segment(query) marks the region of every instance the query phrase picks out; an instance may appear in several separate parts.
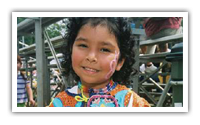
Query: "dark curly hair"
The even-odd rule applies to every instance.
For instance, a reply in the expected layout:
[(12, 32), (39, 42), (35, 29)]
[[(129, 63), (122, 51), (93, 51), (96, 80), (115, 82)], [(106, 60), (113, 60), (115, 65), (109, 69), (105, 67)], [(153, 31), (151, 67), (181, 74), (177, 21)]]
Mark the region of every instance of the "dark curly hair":
[(120, 54), (119, 61), (122, 61), (123, 58), (125, 58), (125, 61), (120, 71), (115, 71), (115, 72), (112, 77), (113, 80), (118, 83), (126, 85), (130, 84), (129, 77), (137, 72), (134, 68), (133, 70), (133, 65), (135, 62), (135, 58), (134, 60), (135, 54), (133, 48), (135, 44), (135, 40), (131, 37), (131, 31), (129, 23), (123, 18), (121, 17), (106, 17), (108, 18), (100, 17), (90, 17), (92, 18), (86, 17), (76, 17), (72, 18), (69, 18), (69, 22), (67, 26), (68, 30), (68, 31), (64, 38), (65, 42), (64, 41), (65, 44), (63, 49), (64, 59), (62, 65), (65, 70), (64, 75), (65, 75), (69, 76), (71, 73), (76, 82), (80, 80), (81, 79), (77, 76), (72, 67), (72, 62), (71, 58), (72, 52), (72, 48), (75, 40), (81, 27), (88, 23), (92, 25), (91, 26), (95, 27), (99, 25), (101, 25), (105, 26), (109, 29), (110, 33), (114, 34), (117, 40), (120, 51)]

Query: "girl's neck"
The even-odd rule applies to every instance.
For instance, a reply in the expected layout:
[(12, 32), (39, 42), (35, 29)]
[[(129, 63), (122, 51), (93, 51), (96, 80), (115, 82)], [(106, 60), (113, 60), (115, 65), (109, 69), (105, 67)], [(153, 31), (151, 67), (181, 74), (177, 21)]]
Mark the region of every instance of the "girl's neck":
[(91, 84), (86, 83), (83, 81), (81, 81), (81, 85), (85, 87), (85, 88), (92, 89), (101, 89), (105, 87), (106, 87), (107, 84), (111, 81), (113, 80), (109, 79), (108, 80), (103, 82), (104, 83), (89, 83)]
[(95, 93), (101, 93), (99, 92), (106, 93), (108, 91), (110, 91), (108, 90), (112, 87), (110, 86), (113, 86), (114, 82), (111, 80), (108, 82), (103, 86), (101, 85), (102, 86), (98, 86), (90, 87), (86, 86), (80, 82), (78, 84), (79, 89), (82, 89), (84, 93), (92, 93), (90, 92)]

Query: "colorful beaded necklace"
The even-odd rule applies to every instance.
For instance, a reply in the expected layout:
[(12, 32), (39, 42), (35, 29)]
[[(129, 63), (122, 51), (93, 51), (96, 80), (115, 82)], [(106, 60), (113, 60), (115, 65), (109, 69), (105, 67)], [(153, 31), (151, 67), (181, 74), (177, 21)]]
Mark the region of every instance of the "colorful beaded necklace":
[(88, 93), (96, 93), (101, 94), (102, 93), (106, 93), (111, 90), (111, 89), (114, 84), (115, 83), (111, 80), (106, 86), (107, 87), (99, 89), (87, 88), (87, 87), (82, 85), (80, 81), (78, 83), (78, 87), (81, 91), (82, 88), (83, 92)]
[(110, 91), (114, 89), (116, 85), (113, 81), (112, 79), (106, 86), (105, 88), (99, 89), (87, 88), (87, 87), (82, 85), (80, 81), (78, 83), (78, 87), (81, 91), (81, 93), (82, 97), (78, 96), (75, 96), (75, 99), (78, 101), (82, 101), (86, 102), (90, 99), (88, 98), (85, 96), (84, 96), (83, 92), (88, 93), (89, 93), (90, 98), (92, 95), (100, 94), (98, 95), (103, 95)]

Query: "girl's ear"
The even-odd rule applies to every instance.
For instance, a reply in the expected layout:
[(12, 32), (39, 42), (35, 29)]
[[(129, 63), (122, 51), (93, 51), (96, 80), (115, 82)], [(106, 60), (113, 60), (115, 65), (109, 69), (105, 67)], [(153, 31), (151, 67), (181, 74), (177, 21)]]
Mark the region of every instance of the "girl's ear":
[(115, 70), (118, 71), (120, 70), (124, 63), (125, 59), (124, 57), (121, 61), (119, 61), (117, 65)]

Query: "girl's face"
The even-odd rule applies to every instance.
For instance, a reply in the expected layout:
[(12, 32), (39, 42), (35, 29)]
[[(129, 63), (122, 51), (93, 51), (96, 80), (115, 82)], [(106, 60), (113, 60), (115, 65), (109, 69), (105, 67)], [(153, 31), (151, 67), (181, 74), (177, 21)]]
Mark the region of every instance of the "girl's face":
[(80, 77), (82, 84), (88, 87), (97, 88), (101, 88), (107, 85), (110, 80), (111, 77), (115, 71), (115, 70), (119, 71), (123, 65), (124, 61), (124, 59), (120, 62), (118, 62), (119, 57), (120, 53), (116, 38), (113, 34), (111, 34), (107, 27), (99, 25), (95, 27), (91, 27), (90, 24), (85, 24), (80, 30), (77, 36), (73, 45), (72, 54), (72, 66), (76, 74)]

